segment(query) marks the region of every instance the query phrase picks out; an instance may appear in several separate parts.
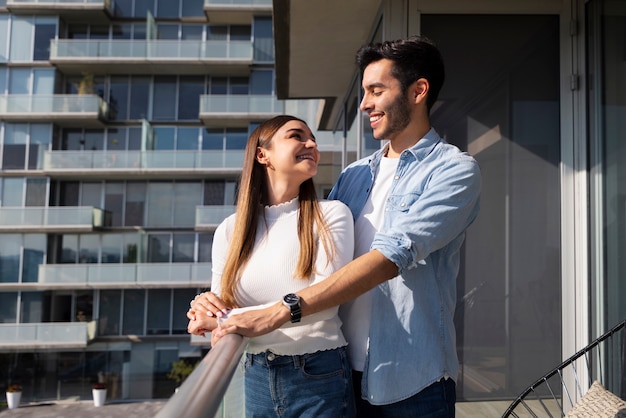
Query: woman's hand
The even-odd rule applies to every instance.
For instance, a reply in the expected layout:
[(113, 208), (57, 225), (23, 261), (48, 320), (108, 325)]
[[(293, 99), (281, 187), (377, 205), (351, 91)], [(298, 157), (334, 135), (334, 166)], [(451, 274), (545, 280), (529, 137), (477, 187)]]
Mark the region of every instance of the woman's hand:
[(199, 318), (194, 320), (190, 320), (188, 324), (188, 333), (205, 337), (207, 333), (211, 333), (217, 326), (217, 320), (214, 318), (205, 317), (203, 318)]
[(211, 292), (204, 292), (197, 295), (190, 303), (190, 308), (187, 313), (187, 317), (192, 321), (205, 316), (219, 318), (227, 314), (231, 307), (229, 307), (217, 296)]

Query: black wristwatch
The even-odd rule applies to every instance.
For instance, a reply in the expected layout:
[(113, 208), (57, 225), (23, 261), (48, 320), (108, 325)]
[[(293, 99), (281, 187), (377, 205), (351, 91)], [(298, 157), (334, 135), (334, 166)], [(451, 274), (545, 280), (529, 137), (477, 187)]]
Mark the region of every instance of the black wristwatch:
[(300, 297), (296, 294), (290, 293), (283, 296), (283, 304), (290, 309), (291, 319), (291, 323), (296, 323), (300, 322), (301, 318), (301, 314)]

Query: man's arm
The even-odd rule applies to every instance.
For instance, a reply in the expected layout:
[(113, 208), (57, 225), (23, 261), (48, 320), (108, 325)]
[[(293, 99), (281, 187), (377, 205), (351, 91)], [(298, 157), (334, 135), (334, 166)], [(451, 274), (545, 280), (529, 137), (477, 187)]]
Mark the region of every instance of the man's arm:
[[(398, 272), (397, 266), (375, 249), (355, 259), (319, 283), (297, 292), (301, 299), (302, 316), (306, 316), (341, 304), (353, 299), (373, 288), (377, 285), (396, 276)], [(290, 311), (280, 301), (265, 309), (248, 311), (238, 315), (234, 315), (218, 327), (214, 332), (214, 337), (219, 338), (228, 333), (235, 333), (250, 337), (254, 337), (268, 333), (278, 328), (290, 320)]]

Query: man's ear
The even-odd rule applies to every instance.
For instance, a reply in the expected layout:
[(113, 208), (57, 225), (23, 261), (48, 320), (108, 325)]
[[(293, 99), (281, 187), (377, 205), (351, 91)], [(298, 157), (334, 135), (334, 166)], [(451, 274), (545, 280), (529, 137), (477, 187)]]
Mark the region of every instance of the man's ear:
[(428, 80), (424, 78), (420, 78), (413, 83), (412, 90), (412, 100), (416, 103), (421, 101), (426, 102), (427, 95), (429, 91), (429, 84)]

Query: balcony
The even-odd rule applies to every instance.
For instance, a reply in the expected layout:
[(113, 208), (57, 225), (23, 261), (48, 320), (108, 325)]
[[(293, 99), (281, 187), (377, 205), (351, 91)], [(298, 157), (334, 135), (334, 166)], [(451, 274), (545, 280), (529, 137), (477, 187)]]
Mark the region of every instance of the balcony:
[(264, 15), (271, 15), (272, 11), (272, 0), (205, 0), (204, 5), (204, 10), (206, 15), (212, 23), (219, 24), (248, 24), (253, 21), (253, 16)]
[[(19, 288), (24, 289), (89, 289), (96, 288), (100, 289), (113, 288), (175, 288), (206, 287), (210, 283), (211, 273), (211, 263), (139, 263), (117, 264), (45, 264), (39, 265), (38, 282), (32, 283), (20, 283)], [(15, 288), (18, 284), (12, 283), (0, 284), (0, 289)]]
[(249, 75), (249, 67), (253, 62), (253, 46), (251, 41), (221, 41), (177, 40), (148, 40), (52, 39), (51, 43), (50, 62), (66, 74), (92, 73), (97, 74), (205, 74), (210, 73), (218, 75)]
[(105, 178), (110, 179), (131, 177), (135, 179), (148, 178), (152, 179), (165, 178), (195, 178), (199, 176), (216, 177), (227, 175), (238, 175), (241, 171), (243, 164), (243, 150), (215, 151), (164, 150), (160, 151), (45, 151), (43, 161), (43, 171), (45, 175), (55, 178)]
[(102, 209), (93, 207), (0, 207), (0, 232), (43, 232), (47, 233), (64, 232), (91, 232), (98, 228), (106, 227), (110, 225), (110, 214)]
[(259, 120), (265, 120), (284, 113), (284, 102), (276, 99), (274, 95), (200, 95), (200, 120), (207, 126), (247, 127), (250, 121)]
[(101, 127), (108, 114), (108, 105), (98, 95), (70, 95), (57, 94), (53, 95), (6, 95), (0, 96), (0, 120), (7, 122), (49, 122), (68, 127)]
[(213, 205), (209, 206), (200, 206), (196, 207), (195, 231), (201, 231), (214, 230), (224, 219), (232, 214), (236, 212), (236, 206), (232, 205)]
[(53, 348), (57, 349), (64, 348), (84, 348), (96, 336), (96, 321), (84, 322), (36, 323), (0, 324), (0, 347), (3, 349), (40, 349)]
[(6, 5), (7, 9), (12, 13), (17, 14), (42, 15), (58, 15), (65, 21), (71, 22), (84, 21), (106, 21), (114, 14), (114, 4), (113, 0), (7, 0)]

